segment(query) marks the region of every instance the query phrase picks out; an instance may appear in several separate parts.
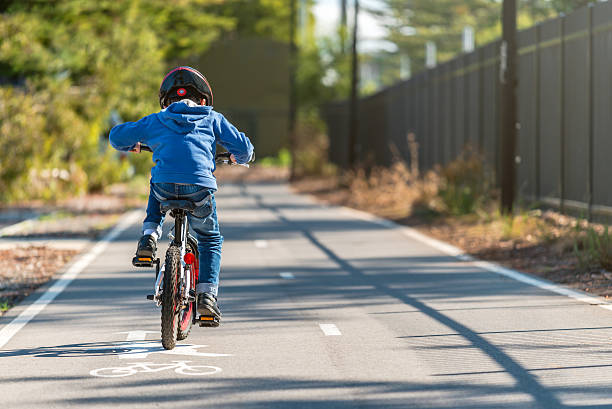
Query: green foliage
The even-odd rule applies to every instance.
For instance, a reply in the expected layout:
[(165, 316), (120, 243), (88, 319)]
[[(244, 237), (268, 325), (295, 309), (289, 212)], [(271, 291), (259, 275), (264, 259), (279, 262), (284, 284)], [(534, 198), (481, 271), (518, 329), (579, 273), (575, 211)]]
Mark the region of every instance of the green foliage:
[(296, 132), (296, 136), (295, 177), (299, 178), (307, 176), (330, 176), (334, 174), (336, 170), (328, 160), (328, 155), (329, 141), (326, 133), (324, 124), (318, 116), (316, 111), (302, 111), (299, 117)]
[[(40, 198), (51, 200), (64, 195), (99, 189), (126, 176), (131, 165), (110, 149), (104, 136), (108, 129), (107, 120), (112, 110), (116, 110), (125, 120), (135, 120), (158, 109), (156, 96), (158, 87), (169, 59), (191, 53), (200, 53), (223, 32), (234, 27), (234, 19), (209, 13), (209, 9), (221, 2), (204, 0), (131, 0), (121, 1), (99, 0), (66, 0), (50, 2), (22, 0), (3, 3), (3, 14), (0, 20), (0, 77), (18, 85), (0, 87), (0, 201)], [(150, 169), (150, 159), (133, 158), (139, 170)]]
[(265, 167), (289, 167), (291, 164), (291, 156), (289, 150), (285, 148), (279, 149), (278, 156), (272, 157), (265, 157), (257, 161), (257, 165)]
[(574, 252), (578, 260), (580, 269), (585, 270), (589, 270), (601, 268), (608, 270), (612, 270), (612, 238), (607, 225), (602, 230), (596, 229), (590, 225), (583, 227), (581, 223), (577, 223), (574, 241)]

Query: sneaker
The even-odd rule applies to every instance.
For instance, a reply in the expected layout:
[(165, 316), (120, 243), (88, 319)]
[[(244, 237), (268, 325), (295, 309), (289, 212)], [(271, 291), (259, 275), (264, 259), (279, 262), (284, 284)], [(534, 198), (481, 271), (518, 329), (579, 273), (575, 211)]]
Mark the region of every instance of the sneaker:
[(157, 243), (155, 239), (152, 235), (143, 235), (139, 240), (137, 249), (136, 253), (136, 257), (149, 257), (153, 259), (155, 258)]
[(217, 304), (217, 299), (213, 294), (209, 293), (198, 293), (197, 309), (199, 314), (206, 316), (212, 316), (217, 318), (221, 318), (222, 314)]

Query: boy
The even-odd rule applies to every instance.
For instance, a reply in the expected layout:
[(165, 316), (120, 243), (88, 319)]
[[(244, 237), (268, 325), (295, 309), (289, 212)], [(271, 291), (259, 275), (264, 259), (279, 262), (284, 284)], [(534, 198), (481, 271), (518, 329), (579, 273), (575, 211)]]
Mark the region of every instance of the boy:
[(221, 252), (223, 238), (219, 231), (214, 193), (218, 187), (214, 176), (216, 144), (220, 144), (232, 154), (232, 161), (239, 163), (249, 162), (254, 156), (254, 149), (248, 137), (239, 131), (221, 114), (212, 109), (213, 99), (212, 90), (205, 77), (192, 67), (181, 66), (170, 71), (164, 78), (160, 87), (159, 96), (161, 111), (147, 116), (136, 122), (128, 122), (115, 126), (110, 133), (110, 143), (116, 150), (140, 152), (140, 144), (147, 144), (153, 151), (153, 160), (156, 164), (151, 171), (151, 187), (146, 217), (143, 224), (143, 234), (138, 243), (136, 257), (156, 257), (157, 241), (161, 236), (164, 217), (160, 209), (160, 200), (175, 199), (191, 200), (199, 205), (189, 216), (190, 227), (195, 231), (198, 242), (200, 273), (196, 291), (198, 295), (198, 313), (220, 318), (221, 314), (217, 302)]

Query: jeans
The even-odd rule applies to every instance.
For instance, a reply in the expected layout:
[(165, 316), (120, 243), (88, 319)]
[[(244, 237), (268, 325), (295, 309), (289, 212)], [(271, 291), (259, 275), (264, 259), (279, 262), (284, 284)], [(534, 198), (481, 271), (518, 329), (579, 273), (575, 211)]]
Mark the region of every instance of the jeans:
[(220, 234), (214, 195), (215, 190), (197, 185), (166, 183), (151, 183), (151, 189), (147, 209), (147, 214), (143, 224), (143, 232), (148, 229), (154, 229), (160, 238), (162, 234), (162, 227), (165, 216), (160, 209), (160, 203), (157, 196), (167, 199), (188, 200), (195, 202), (203, 200), (206, 196), (211, 195), (211, 199), (207, 201), (192, 212), (187, 214), (190, 228), (194, 231), (198, 241), (199, 261), (199, 277), (196, 289), (198, 293), (207, 292), (216, 295), (218, 291), (220, 267), (223, 238)]

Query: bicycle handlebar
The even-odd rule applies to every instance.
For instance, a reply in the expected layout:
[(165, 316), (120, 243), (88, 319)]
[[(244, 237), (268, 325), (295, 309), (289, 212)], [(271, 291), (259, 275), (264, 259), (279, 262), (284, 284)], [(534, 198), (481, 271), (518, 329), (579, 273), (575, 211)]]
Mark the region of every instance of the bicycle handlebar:
[[(242, 164), (236, 163), (231, 161), (231, 153), (229, 152), (225, 152), (221, 153), (217, 153), (215, 156), (215, 162), (220, 164), (237, 165), (245, 167), (249, 168), (249, 164)], [(141, 144), (140, 146), (140, 150), (142, 151), (153, 152), (151, 148), (149, 146)]]

